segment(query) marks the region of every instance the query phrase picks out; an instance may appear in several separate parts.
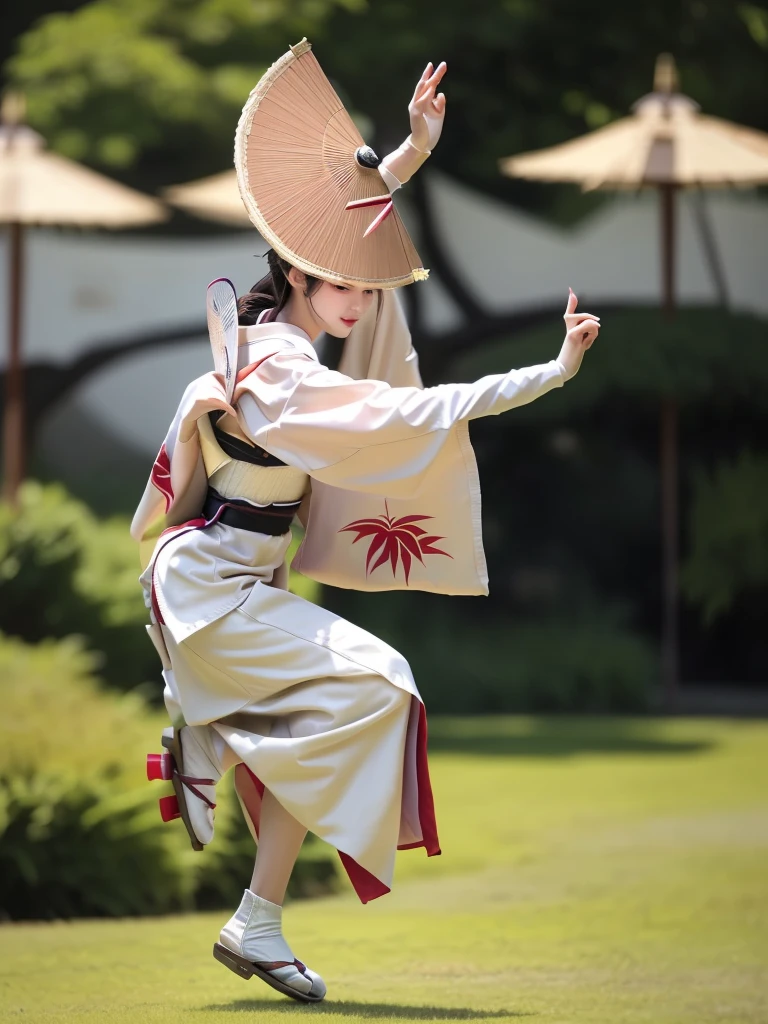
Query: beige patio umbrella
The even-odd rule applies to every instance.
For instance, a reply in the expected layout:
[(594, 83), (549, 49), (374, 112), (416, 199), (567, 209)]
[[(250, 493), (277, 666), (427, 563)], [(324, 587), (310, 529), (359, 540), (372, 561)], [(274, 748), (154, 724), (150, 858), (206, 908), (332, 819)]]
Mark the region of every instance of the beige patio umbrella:
[[(662, 301), (666, 315), (672, 317), (675, 304), (675, 198), (678, 189), (757, 185), (768, 182), (768, 134), (700, 114), (698, 104), (679, 92), (674, 58), (664, 53), (657, 61), (653, 92), (641, 98), (634, 106), (632, 115), (565, 144), (499, 161), (502, 173), (511, 177), (579, 183), (584, 190), (654, 187), (659, 191), (661, 222)], [(678, 524), (677, 405), (673, 398), (662, 401), (660, 424), (663, 558), (663, 612), (662, 669), (667, 703), (675, 703), (678, 680)]]
[(200, 218), (235, 227), (252, 227), (251, 222), (240, 194), (236, 171), (232, 169), (201, 179), (181, 185), (172, 186), (164, 190), (163, 195), (170, 203)]
[(0, 109), (0, 223), (7, 226), (9, 246), (9, 279), (8, 283), (9, 339), (3, 431), (4, 497), (13, 502), (24, 471), (24, 388), (21, 352), (25, 228), (31, 226), (65, 226), (118, 228), (158, 222), (166, 218), (167, 212), (163, 204), (115, 182), (56, 154), (46, 151), (43, 137), (22, 123), (25, 103), (18, 94), (6, 94)]

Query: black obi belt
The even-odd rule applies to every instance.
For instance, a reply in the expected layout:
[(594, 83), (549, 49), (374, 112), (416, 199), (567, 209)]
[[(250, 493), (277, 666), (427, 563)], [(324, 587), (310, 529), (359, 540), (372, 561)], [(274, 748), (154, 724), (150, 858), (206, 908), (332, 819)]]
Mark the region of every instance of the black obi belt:
[(203, 516), (209, 524), (213, 522), (220, 523), (251, 532), (275, 536), (283, 535), (289, 532), (292, 521), (301, 504), (301, 500), (282, 503), (276, 503), (266, 506), (256, 506), (245, 500), (225, 498), (209, 486), (202, 511)]
[(217, 410), (208, 414), (217, 443), (224, 453), (234, 460), (267, 467), (285, 467), (286, 463), (259, 446), (250, 444), (223, 431), (218, 425), (218, 421), (224, 414), (224, 410)]

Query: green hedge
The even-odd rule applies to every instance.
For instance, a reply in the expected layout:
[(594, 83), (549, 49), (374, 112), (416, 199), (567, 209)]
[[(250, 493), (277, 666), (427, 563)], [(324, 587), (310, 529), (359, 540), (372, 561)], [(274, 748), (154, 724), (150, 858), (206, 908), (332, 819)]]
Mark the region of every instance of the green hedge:
[(735, 460), (721, 460), (710, 473), (702, 469), (696, 474), (690, 516), (691, 550), (681, 573), (681, 584), (688, 599), (700, 607), (708, 624), (727, 613), (741, 596), (755, 602), (764, 602), (768, 583), (768, 456), (744, 450)]
[[(181, 822), (162, 823), (156, 801), (171, 787), (145, 781), (145, 754), (159, 748), (160, 731), (167, 724), (164, 714), (148, 710), (139, 694), (117, 694), (101, 689), (93, 676), (94, 659), (77, 640), (47, 641), (35, 646), (0, 635), (0, 678), (2, 682), (3, 714), (0, 724), (0, 916), (13, 919), (162, 913), (181, 909), (236, 906), (249, 879), (255, 850), (230, 785), (220, 785), (215, 841), (200, 854), (193, 853)], [(317, 840), (306, 844), (288, 890), (295, 897), (332, 891), (337, 885), (336, 854)]]
[(62, 486), (27, 481), (19, 491), (19, 510), (0, 503), (0, 631), (34, 642), (49, 637), (82, 636), (89, 649), (100, 654), (100, 675), (112, 685), (126, 690), (158, 677), (157, 657), (142, 628), (147, 616), (138, 582), (140, 570), (137, 545), (129, 538), (127, 520), (121, 517), (100, 522), (83, 504), (71, 498)]
[(329, 605), (396, 647), (408, 660), (429, 711), (444, 714), (484, 714), (496, 712), (564, 712), (647, 711), (659, 677), (658, 659), (651, 643), (628, 625), (629, 611), (620, 606), (604, 607), (591, 600), (574, 601), (569, 614), (559, 611), (533, 619), (511, 615), (507, 622), (496, 613), (484, 613), (487, 606), (476, 598), (455, 598), (404, 592), (361, 594), (337, 590), (328, 592)]
[(433, 642), (430, 648), (420, 646), (411, 662), (426, 700), (448, 713), (642, 711), (648, 709), (653, 684), (658, 677), (657, 661), (648, 643), (629, 630), (609, 621), (573, 622), (555, 621), (515, 625), (503, 630), (469, 626), (456, 647)]

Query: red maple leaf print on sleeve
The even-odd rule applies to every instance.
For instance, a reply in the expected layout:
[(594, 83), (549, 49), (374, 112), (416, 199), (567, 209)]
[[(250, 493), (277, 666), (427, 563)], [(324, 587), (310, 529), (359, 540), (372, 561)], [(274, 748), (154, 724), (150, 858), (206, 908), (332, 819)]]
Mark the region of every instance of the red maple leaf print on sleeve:
[(365, 537), (371, 538), (366, 560), (366, 577), (389, 560), (394, 579), (397, 573), (398, 561), (402, 561), (407, 586), (414, 557), (424, 566), (424, 555), (441, 555), (452, 558), (448, 552), (434, 546), (436, 542), (446, 538), (435, 535), (427, 535), (427, 530), (416, 524), (435, 518), (428, 515), (409, 515), (396, 519), (388, 515), (388, 506), (385, 500), (385, 514), (373, 518), (357, 520), (342, 528), (339, 532), (357, 532), (353, 545)]
[(165, 444), (163, 444), (153, 465), (150, 478), (152, 483), (164, 496), (166, 506), (165, 511), (167, 512), (174, 498), (173, 490), (171, 484), (171, 472), (170, 461)]

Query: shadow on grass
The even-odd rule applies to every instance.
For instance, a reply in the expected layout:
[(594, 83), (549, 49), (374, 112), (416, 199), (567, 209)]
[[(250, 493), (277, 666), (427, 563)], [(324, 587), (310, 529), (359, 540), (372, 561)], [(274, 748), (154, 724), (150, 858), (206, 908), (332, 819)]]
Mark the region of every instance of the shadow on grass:
[(664, 734), (665, 719), (611, 718), (570, 718), (564, 717), (518, 718), (510, 716), (453, 718), (439, 716), (430, 721), (429, 752), (493, 756), (566, 758), (581, 754), (668, 755), (696, 754), (713, 748), (716, 744), (709, 737), (678, 739)]
[(205, 1006), (204, 1010), (220, 1012), (276, 1012), (293, 1013), (298, 1011), (315, 1014), (330, 1014), (378, 1019), (458, 1020), (480, 1020), (534, 1016), (536, 1014), (504, 1010), (482, 1010), (456, 1007), (418, 1006), (342, 1001), (330, 1001), (312, 1005), (257, 999)]

